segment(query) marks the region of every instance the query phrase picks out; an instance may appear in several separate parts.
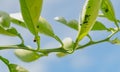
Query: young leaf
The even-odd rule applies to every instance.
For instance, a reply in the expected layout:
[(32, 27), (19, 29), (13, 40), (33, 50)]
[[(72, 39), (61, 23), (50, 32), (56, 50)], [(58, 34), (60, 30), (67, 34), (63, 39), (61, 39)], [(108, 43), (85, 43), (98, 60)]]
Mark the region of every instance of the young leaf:
[(114, 9), (111, 1), (109, 0), (104, 0), (102, 1), (101, 10), (102, 12), (106, 18), (112, 21), (115, 21), (116, 19)]
[(76, 30), (78, 30), (78, 21), (76, 20), (71, 20), (67, 22), (67, 20), (63, 17), (55, 17), (54, 19), (58, 22), (59, 22), (67, 26)]
[(101, 22), (97, 21), (96, 21), (92, 29), (90, 29), (94, 31), (95, 30), (107, 30), (107, 29)]
[(31, 62), (36, 60), (40, 58), (40, 55), (37, 53), (32, 51), (21, 49), (16, 49), (15, 51), (15, 55), (21, 60), (25, 62)]
[(67, 22), (65, 18), (63, 17), (55, 17), (54, 19), (59, 22), (63, 24), (67, 24)]
[(60, 40), (58, 36), (55, 35), (53, 30), (51, 26), (48, 22), (46, 22), (48, 21), (43, 18), (41, 16), (37, 25), (37, 28), (40, 33), (43, 34), (47, 35), (54, 38), (59, 42), (61, 43), (62, 46), (63, 44), (61, 40)]
[(51, 26), (44, 18), (40, 17), (39, 20), (38, 25), (37, 23), (37, 28), (40, 33), (53, 37), (54, 37), (55, 34), (54, 33)]
[(10, 17), (8, 13), (1, 11), (0, 12), (0, 26), (7, 27), (7, 29), (10, 25)]
[(9, 36), (18, 36), (18, 33), (16, 29), (14, 28), (4, 29), (4, 28), (0, 26), (0, 34), (6, 35)]
[(22, 67), (18, 65), (14, 64), (10, 64), (11, 71), (14, 72), (29, 72), (29, 71)]

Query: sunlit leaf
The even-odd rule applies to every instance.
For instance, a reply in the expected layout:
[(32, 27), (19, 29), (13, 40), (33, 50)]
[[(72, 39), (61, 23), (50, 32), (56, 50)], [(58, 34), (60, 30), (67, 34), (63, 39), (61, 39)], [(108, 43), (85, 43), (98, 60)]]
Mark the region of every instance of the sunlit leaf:
[(7, 29), (10, 25), (10, 17), (8, 13), (1, 11), (0, 12), (0, 26), (7, 27)]
[(98, 16), (99, 10), (99, 9), (101, 5), (102, 0), (86, 0), (86, 1), (83, 7), (82, 14), (80, 15), (81, 17), (79, 21), (79, 31), (78, 36), (76, 40), (76, 44), (78, 44), (78, 42), (82, 40), (91, 30), (95, 23)]
[(18, 65), (14, 64), (10, 64), (10, 69), (11, 67), (12, 72), (29, 72), (29, 71), (22, 67)]
[(37, 53), (32, 51), (21, 49), (16, 49), (15, 51), (15, 55), (21, 60), (25, 62), (31, 62), (36, 60), (40, 58), (40, 55)]
[(35, 35), (37, 34), (36, 25), (38, 22), (41, 10), (42, 10), (42, 0), (19, 0), (20, 2), (20, 4), (22, 15), (26, 25), (31, 32), (32, 33)]
[(92, 29), (93, 30), (107, 30), (107, 28), (103, 25), (105, 24), (100, 23), (102, 22), (96, 21)]
[(67, 22), (69, 23), (65, 24), (72, 28), (76, 30), (78, 30), (78, 21), (76, 20), (71, 20)]

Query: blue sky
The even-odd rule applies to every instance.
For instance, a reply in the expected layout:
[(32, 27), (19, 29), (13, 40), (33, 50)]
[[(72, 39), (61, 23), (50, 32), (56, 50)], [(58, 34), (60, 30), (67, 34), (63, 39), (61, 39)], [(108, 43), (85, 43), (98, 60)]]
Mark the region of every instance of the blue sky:
[[(0, 51), (0, 55), (1, 55), (9, 59), (11, 63), (15, 63), (20, 65), (24, 67), (30, 71), (31, 72), (120, 72), (120, 56), (119, 58), (120, 52), (120, 46), (118, 45), (113, 45), (109, 43), (102, 43), (100, 44), (87, 47), (81, 50), (76, 51), (75, 53), (62, 58), (59, 58), (55, 56), (55, 53), (50, 54), (48, 57), (44, 57), (34, 62), (30, 63), (25, 63), (16, 58), (13, 52), (13, 50), (8, 50)], [(76, 19), (78, 20), (84, 2), (83, 1), (85, 0), (44, 0), (43, 10), (41, 15), (48, 20), (51, 24), (53, 28), (55, 33), (62, 39), (63, 39), (66, 37), (70, 37), (74, 40), (76, 36), (77, 32), (61, 24), (54, 21), (54, 17), (59, 16), (64, 16), (67, 20)], [(15, 13), (20, 12), (19, 3), (19, 1), (17, 0), (0, 0), (0, 10), (5, 11), (9, 13)], [(42, 35), (41, 36), (41, 46), (44, 48), (50, 48), (59, 46), (59, 43), (57, 42), (53, 39), (49, 37)], [(33, 47), (35, 47), (35, 45), (32, 41), (33, 37), (29, 32), (29, 31), (20, 27), (16, 26), (19, 31), (20, 29), (20, 33), (22, 33), (26, 43), (26, 45), (30, 45)], [(9, 37), (1, 35), (0, 36), (0, 45), (13, 44), (18, 43), (21, 41), (17, 38)], [(110, 0), (112, 1), (115, 8), (116, 14), (118, 19), (120, 19), (120, 13), (119, 15), (120, 10), (119, 6), (120, 2), (119, 0)], [(101, 38), (104, 38), (107, 34), (104, 32), (97, 32), (100, 34), (96, 34), (96, 32), (91, 32), (91, 35), (94, 36), (94, 39), (97, 40)], [(8, 72), (7, 68), (0, 60), (0, 72)], [(108, 20), (104, 19), (98, 19), (104, 22), (107, 26), (113, 26), (113, 24), (112, 22), (108, 22)], [(88, 40), (86, 39), (85, 38), (83, 42), (85, 42)], [(118, 37), (120, 37), (120, 34), (117, 34)]]

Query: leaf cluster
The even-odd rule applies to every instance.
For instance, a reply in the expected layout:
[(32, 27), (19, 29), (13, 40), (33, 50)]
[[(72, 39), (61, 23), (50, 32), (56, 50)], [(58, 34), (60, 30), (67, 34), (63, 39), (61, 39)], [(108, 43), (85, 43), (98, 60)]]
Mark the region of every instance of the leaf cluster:
[[(120, 44), (120, 39), (117, 37), (113, 39), (111, 39), (112, 37), (120, 31), (120, 27), (119, 26), (120, 20), (116, 18), (114, 8), (111, 1), (109, 0), (86, 0), (85, 4), (84, 4), (82, 12), (78, 21), (74, 19), (72, 20), (68, 20), (61, 16), (62, 17), (54, 17), (55, 21), (59, 22), (59, 24), (62, 24), (72, 29), (77, 31), (79, 33), (76, 35), (76, 39), (74, 42), (71, 37), (66, 37), (66, 38), (62, 40), (55, 34), (53, 29), (50, 23), (43, 17), (41, 15), (43, 3), (43, 0), (19, 0), (21, 12), (19, 13), (8, 14), (8, 13), (1, 11), (0, 12), (0, 34), (8, 36), (17, 37), (21, 40), (21, 43), (19, 44), (4, 46), (0, 46), (0, 50), (11, 49), (15, 49), (15, 54), (21, 61), (28, 62), (32, 62), (39, 59), (40, 58), (46, 56), (48, 56), (50, 53), (55, 52), (58, 57), (61, 57), (74, 53), (74, 51), (96, 44), (104, 42), (109, 42), (112, 44)], [(37, 48), (33, 48), (29, 46), (26, 46), (23, 38), (22, 35), (12, 24), (14, 24), (24, 28), (28, 30), (34, 36), (34, 40), (32, 41), (36, 42), (36, 44)], [(60, 43), (60, 46), (58, 48), (46, 49), (41, 48), (40, 44), (41, 38), (41, 34), (43, 34), (49, 37), (53, 38)], [(10, 63), (7, 59), (1, 56), (0, 55), (0, 60), (2, 60), (8, 67), (10, 71), (11, 72), (28, 72), (27, 70), (18, 65)], [(94, 41), (90, 34), (91, 31), (96, 31), (96, 35), (97, 33), (97, 31), (106, 31), (106, 33), (112, 33), (104, 39), (98, 41)], [(115, 25), (116, 27), (109, 28), (101, 21), (99, 21), (100, 16), (101, 18), (105, 18), (107, 19)], [(86, 37), (88, 37), (89, 41), (86, 44), (82, 45), (79, 43)], [(102, 14), (99, 13), (102, 12)]]

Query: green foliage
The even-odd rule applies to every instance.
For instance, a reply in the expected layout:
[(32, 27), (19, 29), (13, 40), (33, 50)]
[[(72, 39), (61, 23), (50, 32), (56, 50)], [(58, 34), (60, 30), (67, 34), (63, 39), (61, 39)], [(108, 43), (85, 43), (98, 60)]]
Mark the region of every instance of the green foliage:
[(15, 51), (15, 55), (21, 60), (25, 62), (31, 62), (36, 60), (41, 56), (39, 54), (33, 51), (26, 50), (22, 49), (16, 49)]
[(55, 17), (54, 19), (59, 22), (67, 26), (76, 30), (78, 30), (78, 21), (76, 20), (71, 20), (67, 22), (67, 20), (63, 17)]
[[(86, 0), (82, 12), (78, 21), (74, 19), (67, 21), (68, 20), (61, 16), (59, 17), (55, 17), (55, 20), (68, 27), (77, 31), (78, 33), (76, 38), (75, 41), (69, 37), (66, 38), (62, 40), (57, 36), (53, 30), (54, 29), (48, 21), (40, 15), (42, 10), (43, 0), (19, 0), (21, 12), (19, 13), (9, 14), (5, 12), (1, 11), (0, 12), (0, 34), (9, 36), (18, 37), (21, 39), (21, 43), (19, 44), (12, 45), (0, 46), (0, 50), (11, 49), (15, 49), (15, 54), (21, 61), (26, 62), (32, 62), (44, 56), (48, 56), (50, 53), (55, 52), (58, 57), (63, 57), (67, 55), (71, 54), (75, 51), (92, 45), (104, 42), (109, 42), (112, 44), (120, 44), (120, 39), (116, 37), (115, 39), (111, 39), (112, 37), (120, 31), (120, 28), (118, 24), (120, 23), (120, 19), (117, 19), (115, 13), (114, 8), (111, 1), (109, 0)], [(38, 43), (37, 44), (37, 49), (35, 49), (31, 47), (29, 47), (25, 44), (21, 34), (17, 30), (12, 24), (15, 24), (21, 27), (28, 29), (34, 36), (35, 37), (34, 42)], [(60, 44), (61, 45), (57, 48), (50, 48), (46, 49), (40, 48), (40, 35), (42, 34), (51, 37), (57, 40)], [(30, 72), (18, 65), (10, 63), (7, 59), (1, 56), (0, 55), (0, 60), (4, 62), (8, 68), (10, 72)], [(98, 41), (94, 41), (90, 35), (89, 36), (90, 31), (104, 31), (107, 33), (111, 33), (110, 35), (106, 36), (106, 38)], [(109, 21), (113, 21), (116, 27), (108, 27), (101, 21), (100, 21), (96, 18), (101, 17), (107, 18)], [(79, 42), (87, 36), (89, 39), (89, 40), (86, 44), (82, 45), (80, 44), (79, 46)], [(99, 14), (101, 10), (102, 14), (102, 15)], [(96, 33), (97, 35), (97, 32)]]
[(0, 12), (0, 26), (7, 27), (7, 29), (10, 25), (10, 17), (8, 13), (1, 11)]
[(0, 26), (0, 34), (11, 36), (18, 36), (19, 35), (16, 29), (12, 27), (13, 28), (6, 29)]
[(79, 22), (79, 32), (76, 40), (76, 44), (74, 48), (76, 48), (77, 45), (79, 41), (80, 41), (87, 35), (94, 25), (96, 21), (97, 15), (98, 17), (99, 9), (101, 5), (102, 0), (86, 0), (85, 4), (83, 8), (82, 12), (81, 16), (82, 15)]
[[(75, 30), (78, 30), (78, 25), (79, 25), (77, 20), (71, 20), (67, 22), (65, 18), (63, 17), (55, 17), (55, 19), (56, 21), (61, 23)], [(102, 22), (96, 21), (91, 30), (93, 31), (98, 30), (107, 30), (107, 28), (103, 25), (105, 24), (100, 23)]]
[(90, 29), (95, 31), (96, 30), (107, 30), (106, 26), (100, 22), (98, 21), (96, 21), (92, 29)]
[(38, 51), (40, 47), (40, 39), (38, 34), (37, 25), (39, 19), (40, 13), (42, 9), (42, 6), (43, 0), (33, 0), (35, 1), (31, 0), (18, 0), (20, 1), (20, 5), (23, 18), (25, 22), (25, 24), (29, 30), (35, 37), (35, 39), (37, 43), (38, 49), (37, 47)]
[(7, 65), (9, 70), (11, 71), (9, 72), (29, 72), (29, 71), (22, 67), (16, 64), (12, 64), (5, 58), (1, 56), (0, 55), (0, 60), (1, 60)]
[[(59, 43), (60, 41), (61, 45), (63, 45), (62, 41), (61, 41), (57, 35), (56, 36), (51, 26), (47, 20), (45, 18), (41, 17), (40, 17), (38, 22), (37, 25), (37, 29), (40, 34), (42, 34), (55, 38)], [(15, 14), (11, 14), (10, 16), (11, 18), (11, 22), (19, 26), (26, 28), (25, 23), (23, 20), (22, 15), (21, 17), (21, 13), (17, 13)], [(18, 17), (17, 18), (17, 16), (18, 16)]]

